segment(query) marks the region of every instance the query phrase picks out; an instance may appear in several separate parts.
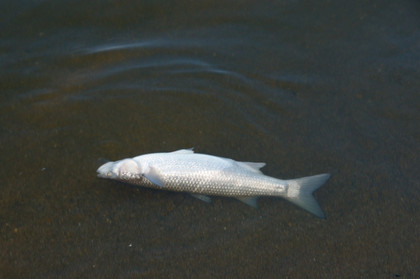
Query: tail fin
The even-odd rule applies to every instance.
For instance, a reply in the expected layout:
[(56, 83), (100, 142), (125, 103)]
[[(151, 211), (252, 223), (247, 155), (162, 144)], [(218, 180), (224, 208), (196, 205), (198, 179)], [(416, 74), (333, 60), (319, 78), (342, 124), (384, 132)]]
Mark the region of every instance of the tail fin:
[(331, 174), (320, 174), (318, 175), (290, 180), (287, 180), (288, 185), (287, 196), (284, 198), (300, 207), (317, 216), (321, 218), (326, 218), (322, 210), (317, 202), (312, 195), (312, 193), (326, 182), (329, 178)]

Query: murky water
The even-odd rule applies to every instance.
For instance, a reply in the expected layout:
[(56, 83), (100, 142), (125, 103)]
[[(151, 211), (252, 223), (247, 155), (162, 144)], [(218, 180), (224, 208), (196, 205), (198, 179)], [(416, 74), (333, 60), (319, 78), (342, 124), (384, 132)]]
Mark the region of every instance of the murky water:
[[(0, 277), (7, 278), (372, 278), (417, 278), (420, 274), (420, 178), (419, 174), (420, 68), (420, 4), (416, 1), (299, 1), (220, 3), (209, 1), (194, 2), (146, 1), (137, 4), (127, 1), (8, 1), (0, 3), (0, 163)], [(191, 147), (200, 152), (247, 161), (267, 162), (264, 173), (281, 178), (291, 178), (326, 172), (334, 176), (314, 194), (327, 215), (326, 221), (319, 219), (280, 199), (261, 198), (258, 211), (234, 199), (216, 197), (210, 205), (184, 194), (137, 188), (96, 178), (96, 169), (104, 159), (114, 160), (157, 151), (170, 151)]]

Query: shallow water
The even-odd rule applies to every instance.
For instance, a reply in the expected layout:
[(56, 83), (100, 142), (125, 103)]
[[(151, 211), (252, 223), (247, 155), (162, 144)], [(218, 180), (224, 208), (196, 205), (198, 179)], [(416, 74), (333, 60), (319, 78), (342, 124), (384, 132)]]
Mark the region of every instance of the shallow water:
[[(152, 277), (249, 278), (361, 278), (419, 277), (420, 273), (420, 179), (419, 174), (420, 6), (417, 1), (321, 1), (309, 3), (303, 1), (219, 3), (212, 1), (191, 2), (149, 1), (137, 4), (126, 1), (21, 1), (0, 4), (0, 148), (1, 154), (0, 183), (0, 278), (148, 278)], [(264, 173), (281, 178), (293, 178), (330, 171), (332, 178), (314, 194), (327, 216), (326, 220), (319, 219), (281, 199), (261, 198), (257, 210), (230, 198), (215, 198), (208, 204), (184, 194), (142, 189), (96, 178), (96, 169), (105, 159), (114, 160), (157, 151), (170, 151), (193, 146), (196, 151), (246, 161), (267, 162)]]

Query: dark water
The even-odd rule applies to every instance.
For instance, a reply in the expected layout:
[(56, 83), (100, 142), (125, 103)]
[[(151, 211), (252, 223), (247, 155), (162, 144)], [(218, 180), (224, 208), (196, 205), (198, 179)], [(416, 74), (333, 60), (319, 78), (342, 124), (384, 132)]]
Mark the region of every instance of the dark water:
[[(1, 1), (0, 23), (0, 278), (6, 278), (386, 278), (419, 278), (420, 274), (420, 143), (420, 3), (414, 1), (236, 1), (188, 1)], [(176, 150), (191, 147), (200, 152), (247, 161), (266, 161), (265, 174), (289, 179), (329, 171), (334, 176), (314, 194), (327, 215), (326, 221), (319, 219), (282, 200), (261, 198), (258, 211), (233, 199), (218, 197), (210, 205), (184, 194), (142, 189), (96, 178), (96, 169), (104, 159), (114, 160), (151, 152)]]

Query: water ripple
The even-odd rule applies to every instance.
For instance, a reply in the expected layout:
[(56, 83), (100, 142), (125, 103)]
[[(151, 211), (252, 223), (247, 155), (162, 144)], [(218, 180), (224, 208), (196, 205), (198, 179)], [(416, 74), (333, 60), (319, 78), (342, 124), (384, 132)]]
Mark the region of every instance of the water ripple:
[(86, 50), (85, 51), (86, 54), (91, 54), (105, 52), (120, 50), (136, 49), (143, 48), (148, 48), (161, 47), (168, 44), (166, 40), (159, 39), (155, 39), (157, 40), (152, 40), (136, 42), (132, 43), (122, 43), (124, 44), (118, 43), (109, 43), (101, 45), (95, 46)]

